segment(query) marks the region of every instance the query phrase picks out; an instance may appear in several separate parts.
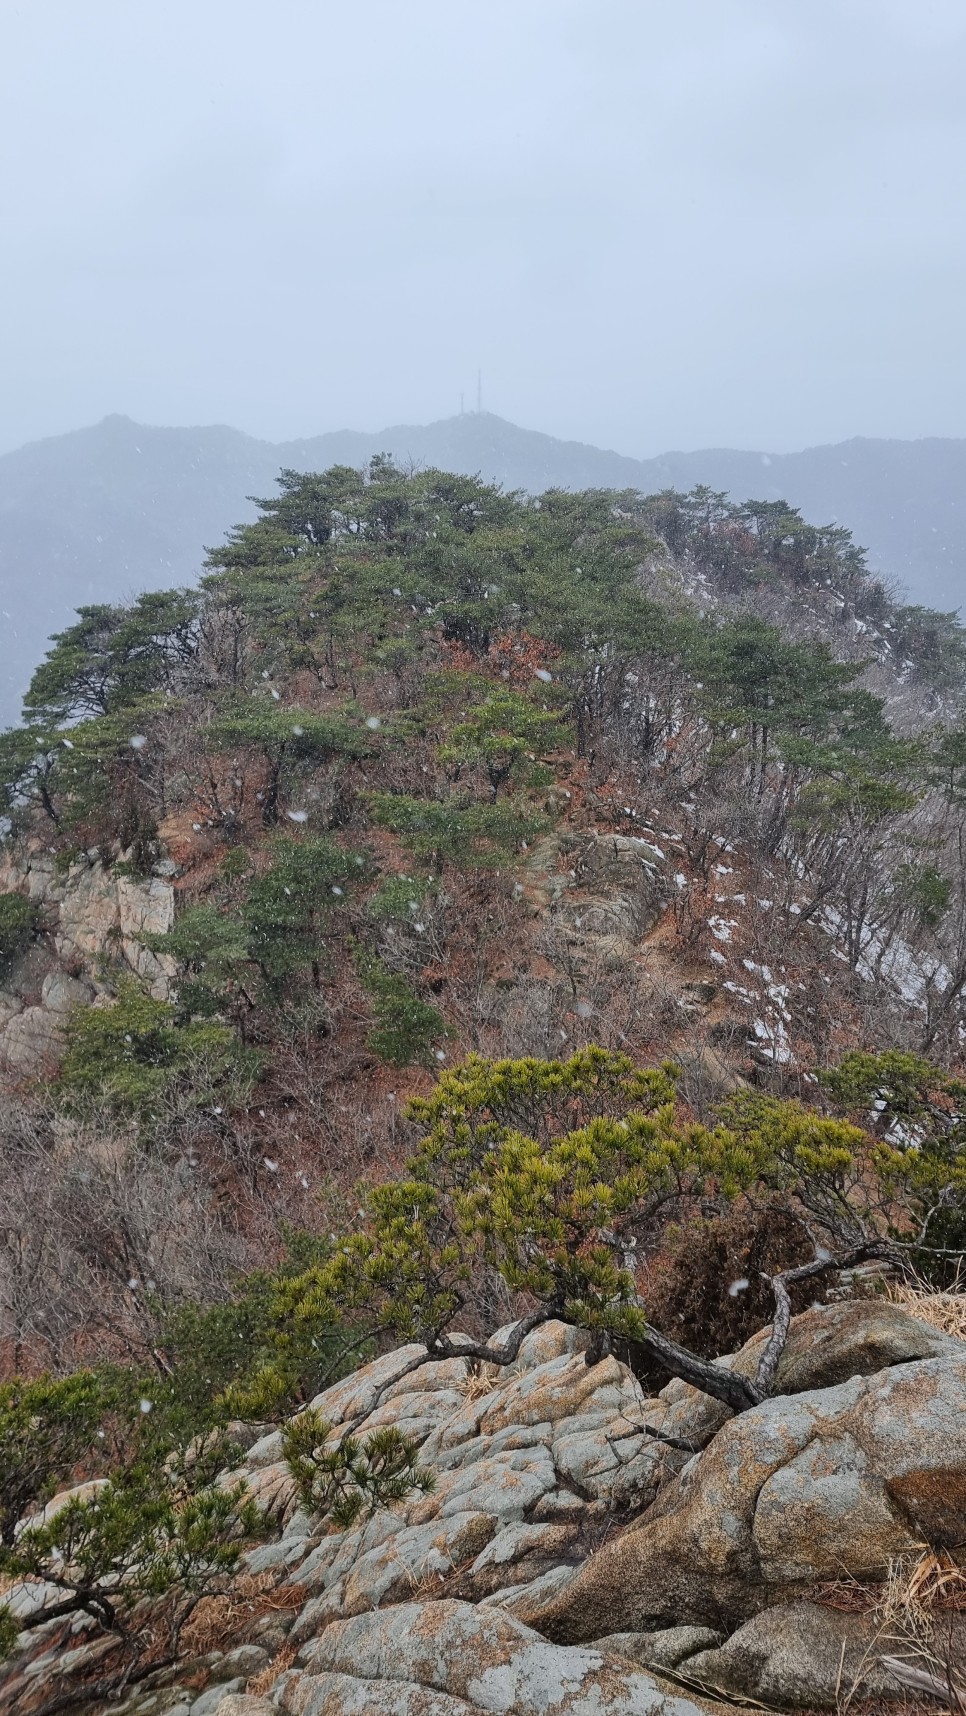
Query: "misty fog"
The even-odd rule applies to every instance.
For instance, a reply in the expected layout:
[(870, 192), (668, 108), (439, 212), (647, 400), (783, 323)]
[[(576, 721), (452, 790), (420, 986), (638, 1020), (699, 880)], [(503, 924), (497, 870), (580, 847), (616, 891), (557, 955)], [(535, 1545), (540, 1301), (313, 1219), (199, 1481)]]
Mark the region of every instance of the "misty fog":
[(521, 424), (643, 457), (709, 445), (790, 450), (856, 435), (912, 437), (966, 432), (962, 302), (965, 18), (953, 0), (599, 0), (499, 0), (485, 7), (434, 0), (349, 7), (306, 0), (170, 0), (162, 8), (115, 0), (7, 0), (0, 12), (0, 94), (3, 348), (0, 451), (120, 412), (153, 424), (227, 423), (266, 440), (437, 419), (473, 406), (481, 369), (484, 407)]

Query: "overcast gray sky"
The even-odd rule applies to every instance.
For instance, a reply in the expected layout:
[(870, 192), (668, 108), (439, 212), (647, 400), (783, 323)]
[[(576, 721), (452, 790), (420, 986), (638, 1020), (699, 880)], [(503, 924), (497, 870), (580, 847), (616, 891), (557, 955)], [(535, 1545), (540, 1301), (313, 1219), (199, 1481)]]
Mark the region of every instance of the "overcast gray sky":
[(854, 435), (966, 435), (966, 6), (948, 0), (364, 0), (0, 0), (0, 330), (0, 450), (121, 412), (152, 423), (227, 422), (269, 439), (445, 416), (473, 402), (479, 365), (486, 407), (528, 426), (645, 456), (670, 448), (728, 445), (786, 450)]

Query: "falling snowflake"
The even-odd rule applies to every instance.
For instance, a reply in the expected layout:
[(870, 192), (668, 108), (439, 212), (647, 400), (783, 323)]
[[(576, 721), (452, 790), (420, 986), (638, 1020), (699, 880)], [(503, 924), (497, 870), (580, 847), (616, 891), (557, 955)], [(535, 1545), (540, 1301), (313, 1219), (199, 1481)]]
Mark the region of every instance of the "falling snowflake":
[(145, 735), (141, 734), (135, 734), (128, 741), (130, 747), (136, 750), (142, 750), (147, 744), (147, 739)]
[(298, 737), (304, 736), (305, 729), (299, 725), (292, 726), (292, 735)]
[(750, 1283), (749, 1279), (745, 1277), (741, 1277), (731, 1282), (728, 1288), (729, 1297), (735, 1298), (748, 1289)]
[(141, 1397), (139, 1404), (140, 1412), (145, 1415), (149, 1414), (153, 1409), (153, 1401), (146, 1397)]
[(381, 726), (381, 719), (377, 716), (371, 716), (366, 719), (365, 724), (368, 729), (373, 730), (378, 730)]
[(286, 811), (288, 819), (298, 824), (302, 824), (307, 822), (309, 813), (303, 810), (293, 811)]
[(543, 683), (548, 683), (552, 682), (553, 677), (552, 673), (545, 669), (535, 669), (535, 677)]

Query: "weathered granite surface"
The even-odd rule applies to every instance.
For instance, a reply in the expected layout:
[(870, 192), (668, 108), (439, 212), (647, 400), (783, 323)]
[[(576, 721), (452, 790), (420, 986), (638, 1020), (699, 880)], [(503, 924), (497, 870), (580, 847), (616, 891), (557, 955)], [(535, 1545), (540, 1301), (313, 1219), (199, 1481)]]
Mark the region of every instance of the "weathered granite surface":
[[(276, 1430), (251, 1444), (239, 1469), (274, 1522), (274, 1535), (249, 1553), (246, 1574), (267, 1594), (218, 1650), (130, 1696), (127, 1716), (353, 1716), (466, 1716), (483, 1711), (538, 1716), (616, 1716), (636, 1712), (689, 1716), (719, 1694), (812, 1707), (835, 1706), (845, 1673), (861, 1697), (905, 1697), (881, 1659), (875, 1615), (843, 1613), (821, 1601), (824, 1584), (847, 1573), (874, 1586), (895, 1556), (966, 1537), (966, 1346), (884, 1303), (837, 1304), (795, 1318), (782, 1371), (787, 1392), (721, 1425), (718, 1407), (677, 1382), (646, 1401), (632, 1375), (612, 1357), (588, 1366), (581, 1335), (552, 1323), (527, 1338), (515, 1363), (504, 1371), (455, 1358), (401, 1374), (420, 1349), (404, 1348), (364, 1367), (314, 1402), (337, 1431), (368, 1412), (367, 1426), (394, 1423), (421, 1442), (421, 1459), (438, 1474), (434, 1490), (333, 1532), (299, 1508)], [(89, 1672), (104, 1644), (85, 1624), (50, 1623), (7, 1669), (3, 1708), (24, 1716), (70, 1671)], [(639, 1431), (642, 1423), (704, 1446), (692, 1458)], [(37, 1589), (17, 1595), (18, 1611), (45, 1598)], [(748, 1367), (758, 1342), (727, 1362)]]

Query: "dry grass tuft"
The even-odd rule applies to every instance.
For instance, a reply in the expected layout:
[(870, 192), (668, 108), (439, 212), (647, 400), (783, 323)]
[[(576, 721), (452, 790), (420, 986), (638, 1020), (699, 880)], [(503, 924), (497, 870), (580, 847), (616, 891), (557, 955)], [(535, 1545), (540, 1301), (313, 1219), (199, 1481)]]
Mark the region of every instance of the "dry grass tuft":
[(946, 1552), (927, 1549), (917, 1557), (901, 1557), (892, 1563), (878, 1603), (876, 1649), (881, 1662), (911, 1692), (937, 1699), (958, 1716), (965, 1716), (966, 1668), (955, 1638), (956, 1616), (966, 1613), (966, 1571)]
[(947, 1552), (924, 1549), (918, 1557), (901, 1557), (891, 1563), (887, 1579), (880, 1583), (863, 1583), (848, 1576), (816, 1587), (813, 1599), (822, 1605), (842, 1612), (875, 1614), (884, 1624), (928, 1624), (930, 1617), (938, 1613), (966, 1613), (966, 1570)]
[(290, 1639), (282, 1647), (271, 1662), (257, 1674), (249, 1678), (246, 1684), (246, 1692), (253, 1696), (261, 1696), (267, 1693), (279, 1676), (293, 1664), (298, 1654), (299, 1645)]
[(966, 1571), (945, 1551), (926, 1550), (914, 1561), (907, 1557), (899, 1558), (891, 1564), (889, 1577), (881, 1589), (879, 1610), (884, 1622), (902, 1625), (915, 1631), (928, 1630), (936, 1613), (966, 1613)]
[(498, 1367), (478, 1361), (465, 1361), (467, 1374), (464, 1386), (464, 1394), (467, 1402), (472, 1402), (485, 1397), (493, 1391), (499, 1373)]
[(966, 1292), (941, 1292), (933, 1290), (923, 1283), (898, 1282), (890, 1285), (889, 1298), (914, 1318), (942, 1332), (966, 1341)]
[(966, 1570), (947, 1552), (924, 1548), (920, 1554), (902, 1557), (891, 1563), (886, 1580), (868, 1585), (847, 1577), (820, 1587), (814, 1597), (823, 1605), (847, 1613), (867, 1615), (872, 1623), (873, 1634), (852, 1687), (842, 1685), (837, 1702), (838, 1716), (857, 1716), (865, 1708), (856, 1695), (866, 1665), (875, 1658), (907, 1689), (905, 1704), (890, 1700), (888, 1707), (903, 1716), (926, 1701), (926, 1708), (937, 1711), (936, 1700), (955, 1716), (966, 1716), (966, 1663), (963, 1659), (963, 1624), (958, 1617), (966, 1615)]
[(300, 1608), (306, 1599), (305, 1587), (288, 1584), (276, 1584), (272, 1573), (243, 1576), (229, 1593), (203, 1598), (198, 1604), (182, 1630), (181, 1639), (182, 1647), (190, 1654), (204, 1655), (213, 1649), (224, 1649), (226, 1641), (244, 1642), (242, 1635), (251, 1628), (253, 1622), (276, 1611)]

